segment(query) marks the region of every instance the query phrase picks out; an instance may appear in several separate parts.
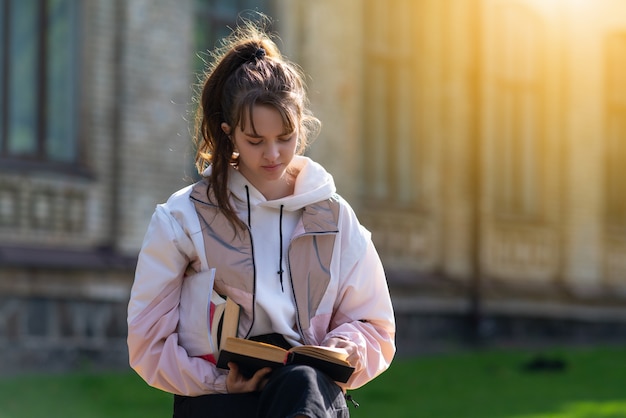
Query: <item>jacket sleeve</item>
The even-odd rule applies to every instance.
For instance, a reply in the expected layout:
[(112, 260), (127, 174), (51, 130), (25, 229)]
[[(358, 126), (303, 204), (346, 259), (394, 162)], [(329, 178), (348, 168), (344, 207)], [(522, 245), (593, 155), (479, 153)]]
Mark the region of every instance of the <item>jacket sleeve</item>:
[(210, 393), (226, 393), (226, 375), (220, 371), (211, 363), (201, 358), (190, 357), (184, 348), (180, 346), (177, 332), (181, 287), (187, 267), (195, 257), (195, 250), (191, 239), (183, 230), (181, 226), (163, 205), (158, 205), (150, 223), (139, 256), (128, 308), (128, 344), (130, 366), (150, 385), (171, 393), (192, 396)]
[(395, 354), (395, 318), (384, 270), (378, 254), (371, 239), (371, 234), (360, 225), (350, 207), (345, 205), (339, 226), (341, 232), (339, 240), (336, 244), (340, 263), (340, 283), (332, 320), (330, 326), (331, 330), (325, 339), (340, 338), (357, 344), (359, 361), (355, 368), (355, 372), (346, 385), (346, 389), (355, 389), (370, 381), (388, 368)]

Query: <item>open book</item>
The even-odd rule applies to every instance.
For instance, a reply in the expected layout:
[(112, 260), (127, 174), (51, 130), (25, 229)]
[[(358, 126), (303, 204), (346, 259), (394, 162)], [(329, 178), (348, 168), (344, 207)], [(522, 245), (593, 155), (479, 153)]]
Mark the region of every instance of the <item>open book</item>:
[(250, 376), (256, 371), (264, 367), (274, 368), (289, 364), (301, 364), (313, 367), (325, 373), (334, 380), (343, 383), (347, 382), (355, 369), (346, 361), (347, 353), (343, 350), (335, 348), (307, 345), (294, 347), (288, 350), (270, 344), (238, 338), (227, 337), (221, 346), (216, 366), (224, 369), (228, 368), (227, 362), (236, 363), (244, 375)]

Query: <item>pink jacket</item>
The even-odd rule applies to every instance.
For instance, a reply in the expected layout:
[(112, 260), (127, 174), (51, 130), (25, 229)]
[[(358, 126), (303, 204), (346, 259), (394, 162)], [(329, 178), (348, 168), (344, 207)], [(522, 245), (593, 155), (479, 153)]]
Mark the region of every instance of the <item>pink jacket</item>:
[[(208, 298), (211, 284), (221, 294), (229, 296), (242, 306), (242, 318), (238, 333), (242, 337), (246, 337), (254, 320), (254, 267), (250, 237), (244, 234), (236, 235), (217, 207), (209, 203), (206, 196), (206, 180), (177, 192), (164, 204), (158, 206), (152, 218), (140, 253), (128, 311), (128, 342), (131, 367), (151, 385), (168, 392), (191, 396), (212, 393), (225, 393), (226, 372), (198, 356), (211, 353), (206, 317)], [(395, 321), (383, 268), (368, 232), (361, 226), (352, 210), (344, 200), (336, 195), (329, 199), (306, 206), (292, 239), (288, 255), (289, 277), (293, 284), (298, 329), (305, 343), (323, 345), (329, 338), (338, 337), (357, 343), (360, 360), (355, 372), (345, 387), (349, 389), (360, 387), (387, 369), (395, 353)], [(212, 268), (215, 272), (215, 283), (208, 282)]]

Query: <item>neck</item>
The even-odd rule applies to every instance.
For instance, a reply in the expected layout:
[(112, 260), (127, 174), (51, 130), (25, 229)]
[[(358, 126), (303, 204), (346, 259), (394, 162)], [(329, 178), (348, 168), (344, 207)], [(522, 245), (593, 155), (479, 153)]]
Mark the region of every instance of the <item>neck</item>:
[(294, 182), (288, 178), (290, 177), (286, 172), (284, 176), (277, 180), (260, 185), (254, 185), (263, 195), (268, 201), (272, 200), (276, 200), (294, 194)]
[(294, 194), (295, 176), (286, 171), (281, 177), (275, 180), (271, 180), (261, 181), (257, 178), (252, 179), (248, 177), (241, 170), (240, 172), (268, 201), (275, 200)]

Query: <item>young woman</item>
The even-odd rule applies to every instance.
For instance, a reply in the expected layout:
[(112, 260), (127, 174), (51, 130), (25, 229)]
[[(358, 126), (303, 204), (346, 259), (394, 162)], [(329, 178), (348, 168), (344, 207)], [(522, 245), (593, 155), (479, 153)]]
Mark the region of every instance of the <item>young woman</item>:
[[(128, 310), (128, 341), (131, 366), (151, 385), (174, 394), (174, 417), (348, 417), (345, 390), (360, 387), (386, 370), (394, 355), (395, 321), (383, 268), (368, 232), (359, 223), (352, 209), (336, 192), (333, 178), (322, 166), (302, 155), (308, 140), (319, 128), (319, 121), (309, 112), (303, 78), (297, 67), (283, 57), (270, 37), (258, 25), (246, 24), (237, 28), (218, 52), (202, 86), (196, 132), (197, 166), (203, 176), (202, 180), (175, 193), (155, 210), (140, 252)], [(239, 372), (238, 365), (229, 362), (230, 370), (217, 369), (207, 331), (207, 312), (211, 286), (221, 295), (228, 296), (242, 307), (238, 337), (279, 343), (285, 347), (308, 344), (344, 349), (355, 371), (347, 383), (339, 384), (309, 366), (287, 366), (271, 371), (263, 368), (250, 378)]]

